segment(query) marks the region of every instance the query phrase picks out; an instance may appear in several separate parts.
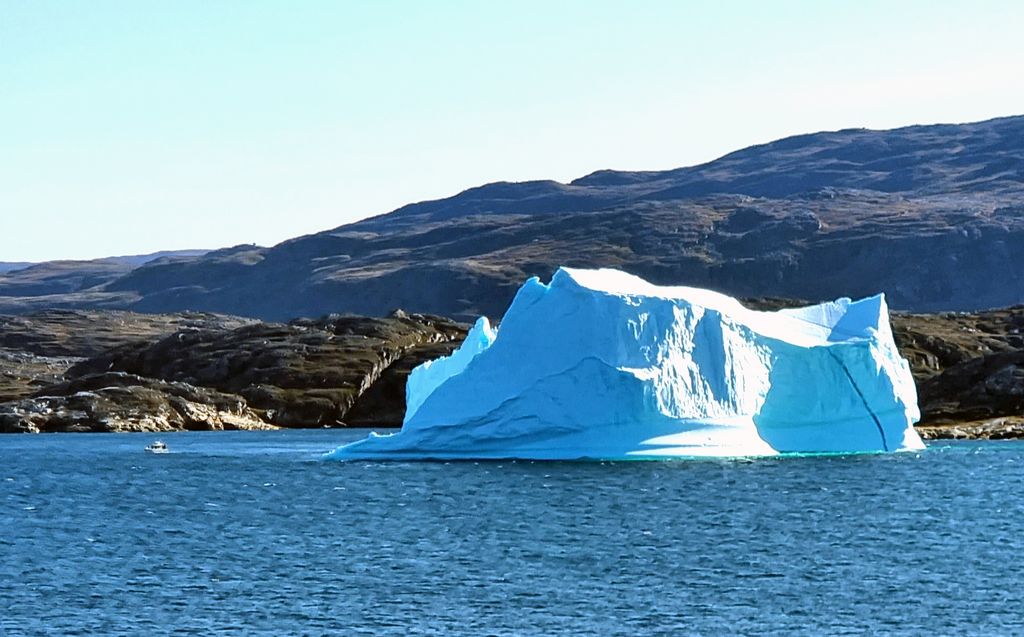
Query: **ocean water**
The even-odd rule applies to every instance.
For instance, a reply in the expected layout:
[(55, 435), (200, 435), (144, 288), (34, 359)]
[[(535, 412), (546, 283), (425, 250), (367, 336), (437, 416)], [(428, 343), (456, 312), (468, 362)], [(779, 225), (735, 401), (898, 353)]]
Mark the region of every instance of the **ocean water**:
[(324, 463), (318, 455), (366, 432), (322, 431), (183, 433), (164, 436), (172, 454), (143, 454), (149, 434), (0, 436), (0, 635), (495, 635), (1022, 634), (1024, 628), (1024, 443), (940, 443), (919, 454), (719, 461), (596, 463), (468, 462)]

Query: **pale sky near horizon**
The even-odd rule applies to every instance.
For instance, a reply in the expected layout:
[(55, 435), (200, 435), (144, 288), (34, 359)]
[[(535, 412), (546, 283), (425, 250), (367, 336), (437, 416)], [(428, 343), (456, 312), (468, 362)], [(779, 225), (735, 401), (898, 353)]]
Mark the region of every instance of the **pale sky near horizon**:
[(564, 1), (466, 2), (105, 1), (0, 0), (0, 261), (31, 261), (146, 253), (163, 249), (210, 248), (246, 243), (268, 245), (391, 210), (406, 203), (449, 196), (471, 186), (499, 180), (573, 179), (598, 169), (653, 170), (697, 164), (746, 146), (793, 134), (853, 127), (888, 128), (918, 123), (963, 122), (1024, 113), (1024, 3), (919, 1), (637, 2)]

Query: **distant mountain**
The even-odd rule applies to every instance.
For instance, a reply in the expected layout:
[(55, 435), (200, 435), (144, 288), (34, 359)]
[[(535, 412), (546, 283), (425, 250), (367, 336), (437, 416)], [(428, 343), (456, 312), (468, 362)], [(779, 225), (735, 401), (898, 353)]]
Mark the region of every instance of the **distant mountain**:
[(162, 259), (167, 259), (178, 260), (186, 258), (202, 256), (212, 251), (207, 249), (191, 249), (187, 250), (168, 250), (140, 255), (132, 255), (108, 257), (102, 260), (136, 267)]
[(173, 263), (193, 259), (207, 254), (209, 250), (181, 250), (177, 251), (164, 251), (143, 255), (118, 256), (89, 260), (62, 260), (32, 263), (0, 263), (0, 306), (13, 313), (20, 313), (31, 308), (80, 308), (111, 306), (118, 307), (118, 302), (102, 292), (104, 286), (126, 275), (139, 266), (151, 263)]
[(113, 307), (148, 312), (206, 310), (274, 320), (344, 311), (380, 316), (397, 307), (470, 319), (479, 312), (499, 316), (524, 277), (549, 275), (558, 265), (620, 267), (656, 282), (705, 286), (740, 296), (772, 296), (818, 299), (886, 292), (893, 307), (917, 311), (978, 309), (1024, 302), (1024, 270), (1018, 266), (1024, 250), (1024, 115), (969, 124), (917, 126), (885, 131), (858, 129), (797, 136), (738, 151), (704, 165), (659, 172), (598, 171), (567, 184), (550, 181), (487, 184), (445, 199), (408, 205), (391, 213), (269, 247), (241, 246), (190, 258), (161, 258), (125, 272), (88, 276), (70, 271), (32, 277), (32, 268), (0, 276), (0, 312), (20, 312), (43, 307)]

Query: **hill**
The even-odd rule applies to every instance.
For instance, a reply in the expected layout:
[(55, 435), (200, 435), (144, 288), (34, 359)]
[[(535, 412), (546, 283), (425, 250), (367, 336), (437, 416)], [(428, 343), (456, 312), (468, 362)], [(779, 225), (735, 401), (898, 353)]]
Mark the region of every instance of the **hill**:
[(530, 275), (549, 276), (558, 265), (618, 267), (656, 282), (710, 287), (734, 295), (819, 299), (886, 292), (892, 308), (916, 311), (967, 310), (1013, 305), (1024, 299), (1024, 272), (1015, 266), (1024, 248), (1024, 115), (968, 124), (917, 126), (884, 131), (858, 129), (802, 135), (744, 149), (699, 166), (654, 172), (599, 171), (566, 184), (550, 181), (488, 184), (442, 200), (411, 204), (390, 213), (269, 247), (241, 246), (194, 257), (158, 259), (119, 273), (107, 264), (97, 264), (98, 273), (49, 264), (0, 275), (0, 312), (19, 313), (46, 307), (119, 308), (145, 312), (210, 311), (274, 320), (344, 311), (381, 317), (394, 308), (470, 319), (481, 313), (499, 317), (519, 284)]

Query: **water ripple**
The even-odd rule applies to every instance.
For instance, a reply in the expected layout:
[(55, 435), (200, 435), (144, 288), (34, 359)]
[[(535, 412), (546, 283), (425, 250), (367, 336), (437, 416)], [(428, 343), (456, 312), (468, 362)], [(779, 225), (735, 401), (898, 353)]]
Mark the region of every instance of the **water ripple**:
[(165, 438), (175, 452), (159, 459), (141, 454), (146, 436), (9, 436), (0, 438), (0, 456), (7, 476), (0, 483), (0, 600), (0, 635), (231, 634), (476, 635), (797, 634), (1012, 634), (1024, 632), (1020, 617), (1024, 579), (1016, 567), (1024, 544), (1024, 443), (945, 443), (919, 455), (798, 458), (782, 460), (625, 463), (315, 463), (317, 455), (360, 431), (179, 433)]

